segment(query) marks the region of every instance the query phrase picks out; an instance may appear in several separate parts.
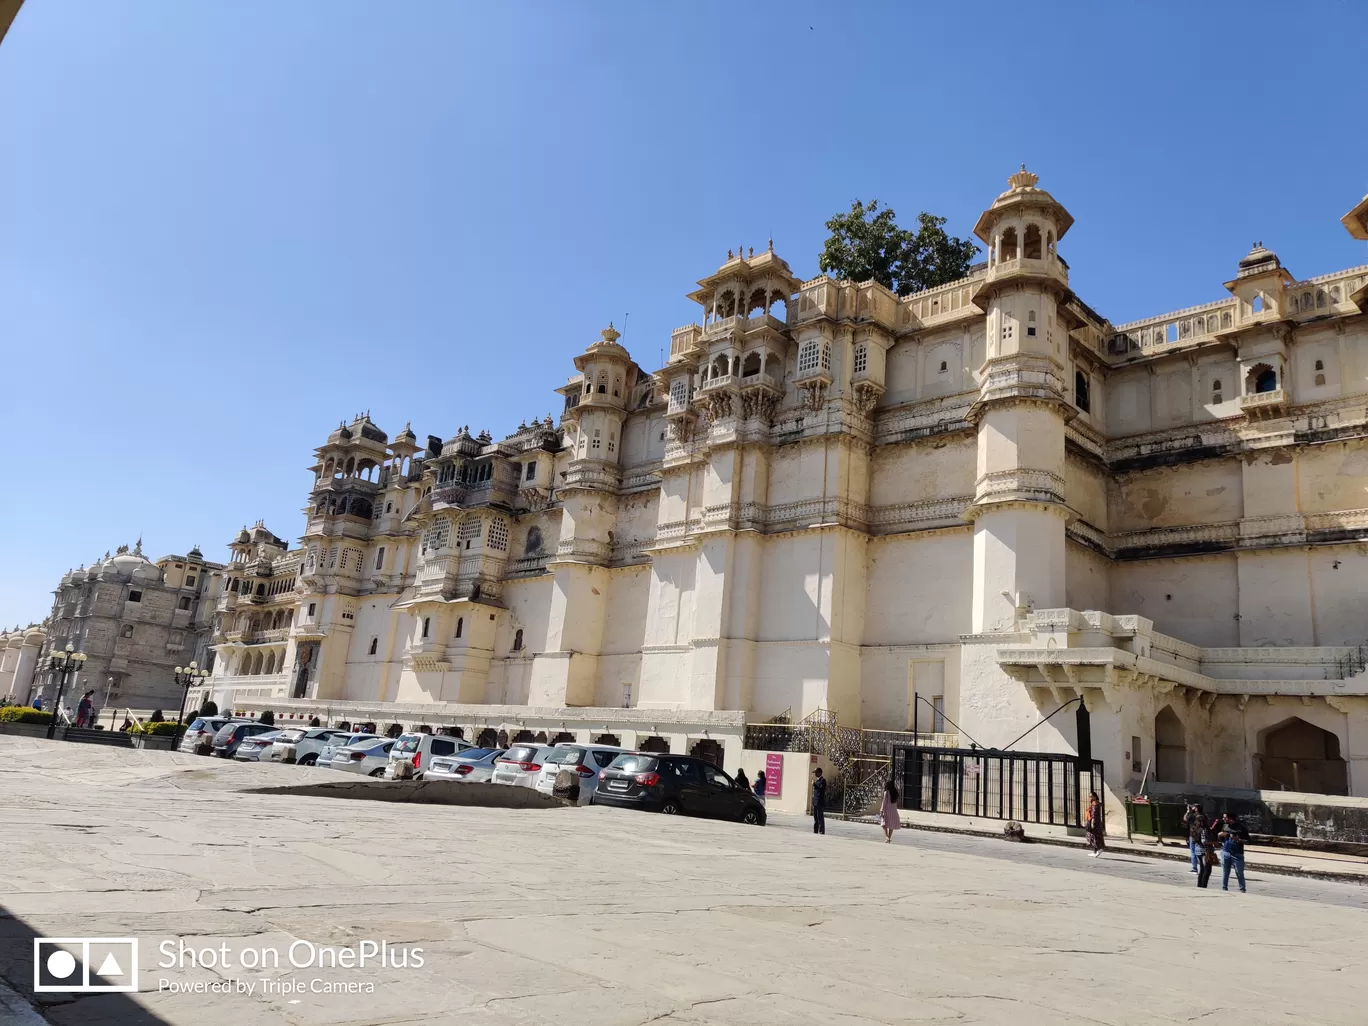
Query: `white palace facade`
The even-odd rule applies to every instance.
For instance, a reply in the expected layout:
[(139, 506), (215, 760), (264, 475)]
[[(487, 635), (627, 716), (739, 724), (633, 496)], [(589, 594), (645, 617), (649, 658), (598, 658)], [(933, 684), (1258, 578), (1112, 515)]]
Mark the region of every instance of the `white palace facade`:
[[(303, 541), (293, 550), (261, 526), (237, 537), (225, 574), (212, 693), (221, 705), (348, 718), (503, 727), (684, 746), (715, 739), (736, 763), (746, 723), (832, 710), (844, 726), (958, 731), (961, 743), (1025, 748), (1070, 754), (1082, 745), (1103, 762), (1112, 801), (1145, 772), (1164, 780), (1368, 795), (1368, 496), (1368, 266), (1300, 280), (1261, 244), (1237, 263), (1220, 299), (1179, 312), (1114, 326), (1073, 292), (1061, 249), (1073, 217), (1023, 169), (974, 226), (988, 258), (961, 281), (901, 298), (877, 284), (798, 278), (773, 250), (734, 254), (691, 293), (701, 320), (673, 332), (666, 365), (650, 371), (634, 361), (611, 326), (575, 357), (559, 419), (530, 420), (511, 435), (389, 436), (363, 415), (333, 431), (315, 453)], [(1353, 236), (1368, 239), (1368, 198), (1344, 218)]]

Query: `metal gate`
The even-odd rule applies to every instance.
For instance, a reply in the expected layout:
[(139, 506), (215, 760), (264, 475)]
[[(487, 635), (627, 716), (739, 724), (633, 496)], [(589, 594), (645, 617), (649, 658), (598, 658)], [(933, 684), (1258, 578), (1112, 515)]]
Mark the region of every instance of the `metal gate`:
[(1103, 793), (1103, 766), (1099, 760), (1082, 760), (1072, 755), (964, 749), (901, 747), (895, 754), (894, 777), (903, 781), (901, 807), (910, 810), (1079, 827), (1083, 827), (1089, 792)]

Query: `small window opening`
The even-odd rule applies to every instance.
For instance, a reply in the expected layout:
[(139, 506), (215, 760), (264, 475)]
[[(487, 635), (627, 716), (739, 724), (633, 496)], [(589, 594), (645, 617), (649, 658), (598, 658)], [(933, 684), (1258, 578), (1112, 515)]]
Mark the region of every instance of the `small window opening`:
[(463, 633), (463, 617), (458, 619), (454, 636), (458, 639), (462, 637)]
[(422, 628), (422, 637), (425, 638), (429, 637), (430, 625), (430, 618), (424, 618)]
[(1075, 378), (1075, 404), (1082, 412), (1090, 412), (1090, 393), (1088, 377), (1081, 371), (1076, 371)]
[(512, 651), (521, 651), (523, 647), (523, 630), (521, 629), (516, 630), (512, 646)]
[(368, 654), (371, 655), (377, 655), (378, 637), (373, 637), (370, 643)]

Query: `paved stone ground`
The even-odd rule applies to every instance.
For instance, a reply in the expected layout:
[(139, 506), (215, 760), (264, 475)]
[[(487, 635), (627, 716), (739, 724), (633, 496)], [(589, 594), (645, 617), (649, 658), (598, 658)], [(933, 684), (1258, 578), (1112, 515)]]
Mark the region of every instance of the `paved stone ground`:
[[(51, 1023), (285, 1024), (440, 1023), (577, 1026), (740, 1024), (763, 1026), (969, 1023), (1004, 1024), (1231, 1022), (1250, 1024), (1363, 1024), (1368, 1006), (1368, 929), (1359, 886), (1298, 879), (1255, 879), (1251, 894), (1200, 892), (1170, 864), (1093, 860), (1076, 851), (905, 831), (892, 846), (875, 843), (876, 829), (849, 823), (813, 838), (807, 822), (786, 817), (765, 828), (600, 809), (512, 810), (404, 805), (234, 791), (332, 771), (228, 764), (189, 757), (0, 737), (0, 905), (0, 975), (22, 990), (31, 976), (29, 935), (140, 937), (143, 991), (134, 998), (90, 997), (43, 1008)], [(296, 938), (339, 947), (369, 939), (424, 948), (422, 969), (227, 971), (157, 968), (159, 942), (184, 936), (192, 946), (287, 947)], [(157, 981), (258, 980), (260, 976), (371, 982), (373, 994), (156, 994)]]

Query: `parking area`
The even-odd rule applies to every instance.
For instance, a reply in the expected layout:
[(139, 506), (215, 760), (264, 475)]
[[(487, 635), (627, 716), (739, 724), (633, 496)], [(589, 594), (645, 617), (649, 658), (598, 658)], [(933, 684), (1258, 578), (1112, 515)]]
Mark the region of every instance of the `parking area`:
[[(0, 875), (7, 918), (0, 918), (0, 975), (20, 990), (32, 967), (25, 934), (140, 938), (141, 991), (130, 1000), (93, 996), (46, 1007), (46, 1018), (57, 1023), (141, 1022), (183, 1024), (443, 1023), (632, 1026), (636, 1024), (1168, 1023), (1227, 1014), (1242, 1023), (1361, 1023), (1367, 992), (1368, 917), (1313, 890), (1235, 895), (1108, 871), (1071, 850), (1013, 857), (1002, 842), (969, 838), (923, 846), (909, 830), (893, 845), (863, 842), (875, 828), (845, 825), (820, 838), (779, 817), (768, 827), (593, 807), (533, 811), (400, 805), (240, 792), (323, 771), (0, 737)], [(340, 949), (372, 941), (423, 952), (423, 965), (270, 970), (193, 966), (159, 967), (163, 942), (192, 946), (287, 950), (297, 941)], [(172, 990), (238, 979), (277, 981), (274, 989)], [(309, 981), (369, 988), (313, 991)], [(290, 978), (305, 982), (301, 992), (279, 985)]]

